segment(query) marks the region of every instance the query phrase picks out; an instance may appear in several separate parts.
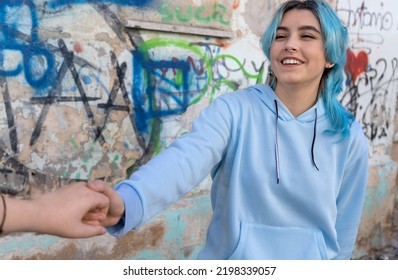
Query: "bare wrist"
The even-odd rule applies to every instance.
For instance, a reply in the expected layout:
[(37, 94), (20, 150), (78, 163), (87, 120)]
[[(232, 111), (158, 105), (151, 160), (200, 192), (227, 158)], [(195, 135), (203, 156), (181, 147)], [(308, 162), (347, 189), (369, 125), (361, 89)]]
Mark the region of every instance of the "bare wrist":
[(3, 232), (3, 229), (7, 215), (7, 206), (5, 198), (3, 194), (0, 194), (1, 198), (1, 202), (2, 206), (2, 212), (0, 212), (0, 218), (1, 216), (0, 225), (0, 234), (4, 233)]

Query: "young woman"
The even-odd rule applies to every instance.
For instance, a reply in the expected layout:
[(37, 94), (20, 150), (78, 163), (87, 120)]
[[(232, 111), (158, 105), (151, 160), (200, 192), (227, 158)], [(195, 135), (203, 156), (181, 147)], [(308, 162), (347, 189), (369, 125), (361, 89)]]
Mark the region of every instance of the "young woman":
[(114, 190), (100, 181), (90, 182), (90, 187), (107, 195), (111, 202), (109, 216), (106, 224), (112, 234), (119, 236), (141, 225), (193, 188), (210, 172), (213, 180), (211, 194), (213, 213), (204, 247), (198, 257), (202, 259), (350, 259), (354, 247), (361, 215), (367, 181), (368, 163), (367, 143), (361, 127), (336, 99), (342, 88), (343, 70), (348, 39), (347, 31), (329, 5), (321, 0), (287, 1), (278, 9), (262, 39), (262, 47), (270, 63), (270, 78), (267, 85), (258, 85), (220, 96), (204, 110), (194, 123), (191, 133), (183, 136), (126, 180), (121, 181)]
[(29, 200), (10, 198), (0, 194), (0, 234), (4, 234), (16, 232), (34, 232), (54, 235), (71, 238), (79, 238), (90, 237), (107, 233), (106, 229), (99, 223), (104, 220), (108, 211), (109, 199), (101, 193), (95, 192), (87, 188), (86, 184), (82, 182), (62, 187), (52, 192), (47, 193), (37, 198)]

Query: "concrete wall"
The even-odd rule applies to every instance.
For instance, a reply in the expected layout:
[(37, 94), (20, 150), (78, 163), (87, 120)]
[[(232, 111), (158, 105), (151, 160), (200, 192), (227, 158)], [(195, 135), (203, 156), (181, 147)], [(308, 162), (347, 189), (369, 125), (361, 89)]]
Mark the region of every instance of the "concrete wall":
[[(216, 97), (226, 92), (264, 81), (268, 63), (259, 47), (259, 39), (272, 13), (281, 1), (221, 0), (164, 1), (160, 0), (93, 0), (32, 0), (18, 1), (4, 0), (0, 5), (0, 157), (0, 190), (21, 198), (35, 197), (72, 181), (102, 178), (113, 184), (126, 177), (180, 135), (190, 130), (192, 121), (204, 107)], [(398, 62), (396, 47), (398, 40), (398, 10), (394, 0), (374, 1), (329, 1), (350, 29), (351, 38), (346, 86), (341, 98), (343, 104), (352, 111), (363, 126), (368, 140), (371, 162), (367, 198), (354, 258), (365, 257), (372, 249), (381, 247), (392, 242), (392, 219), (395, 195), (397, 166), (392, 159), (393, 139), (397, 132), (396, 125)], [(89, 239), (73, 240), (31, 233), (12, 234), (0, 237), (0, 259), (187, 259), (195, 258), (203, 243), (211, 213), (209, 198), (210, 181), (207, 177), (195, 190), (140, 229), (118, 239), (108, 235)], [(142, 25), (135, 29), (137, 21)]]

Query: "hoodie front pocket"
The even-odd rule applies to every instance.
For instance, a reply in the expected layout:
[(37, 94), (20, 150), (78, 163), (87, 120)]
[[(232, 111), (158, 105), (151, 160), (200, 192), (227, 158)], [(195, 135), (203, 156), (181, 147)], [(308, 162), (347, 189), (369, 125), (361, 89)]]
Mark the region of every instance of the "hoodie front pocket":
[(257, 224), (243, 223), (242, 221), (241, 225), (239, 241), (235, 250), (229, 259), (269, 259), (280, 260), (284, 259), (291, 260), (307, 260), (327, 259), (325, 240), (321, 231), (317, 229), (298, 227), (279, 227)]

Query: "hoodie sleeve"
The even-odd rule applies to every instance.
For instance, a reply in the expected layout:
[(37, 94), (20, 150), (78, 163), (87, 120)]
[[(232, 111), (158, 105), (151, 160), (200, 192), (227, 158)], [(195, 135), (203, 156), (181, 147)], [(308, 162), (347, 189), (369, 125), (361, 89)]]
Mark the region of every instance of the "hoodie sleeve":
[(169, 147), (150, 160), (147, 164), (140, 167), (129, 179), (121, 181), (115, 188), (122, 197), (125, 203), (125, 217), (117, 225), (108, 228), (108, 232), (115, 236), (120, 236), (125, 234), (130, 230), (138, 227), (160, 212), (168, 207), (182, 196), (190, 191), (206, 177), (214, 166), (219, 163), (229, 140), (232, 115), (228, 105), (220, 96), (201, 112), (200, 116), (194, 121), (191, 132), (174, 141)]
[(366, 190), (368, 174), (368, 153), (367, 142), (360, 125), (355, 121), (351, 130), (351, 137), (352, 139), (349, 154), (347, 160), (341, 187), (337, 199), (337, 218), (336, 225), (337, 237), (340, 248), (340, 252), (335, 259), (350, 259), (355, 245), (358, 230), (361, 218)]

